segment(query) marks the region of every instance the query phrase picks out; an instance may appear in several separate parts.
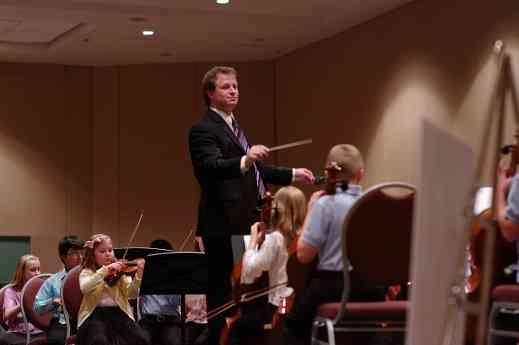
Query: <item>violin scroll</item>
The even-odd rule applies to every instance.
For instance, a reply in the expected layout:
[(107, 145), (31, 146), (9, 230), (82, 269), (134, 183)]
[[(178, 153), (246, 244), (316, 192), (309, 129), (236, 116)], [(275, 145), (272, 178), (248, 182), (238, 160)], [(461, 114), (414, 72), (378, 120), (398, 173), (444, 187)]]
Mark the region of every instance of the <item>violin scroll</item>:
[(341, 173), (342, 169), (337, 163), (332, 161), (329, 166), (325, 167), (325, 175), (317, 176), (314, 181), (314, 185), (320, 185), (324, 184), (325, 188), (326, 194), (332, 195), (335, 194), (337, 186), (339, 186), (343, 189), (347, 189), (348, 183), (346, 180), (340, 178), (339, 175)]

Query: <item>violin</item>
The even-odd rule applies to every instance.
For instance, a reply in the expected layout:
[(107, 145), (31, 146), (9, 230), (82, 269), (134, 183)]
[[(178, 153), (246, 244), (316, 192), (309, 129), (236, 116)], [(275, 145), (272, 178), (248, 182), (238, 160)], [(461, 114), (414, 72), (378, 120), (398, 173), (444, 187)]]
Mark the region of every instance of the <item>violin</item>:
[(329, 166), (324, 169), (325, 173), (324, 175), (318, 176), (315, 178), (314, 185), (320, 185), (324, 184), (325, 185), (324, 189), (327, 195), (332, 195), (336, 193), (336, 189), (339, 185), (340, 188), (344, 190), (348, 188), (348, 181), (339, 177), (342, 169), (336, 162), (331, 162)]
[(143, 259), (137, 259), (129, 261), (123, 259), (118, 261), (115, 257), (111, 263), (117, 262), (121, 263), (122, 267), (120, 271), (116, 272), (110, 272), (104, 279), (107, 285), (111, 287), (114, 286), (123, 275), (133, 276), (138, 269), (139, 260), (145, 260)]

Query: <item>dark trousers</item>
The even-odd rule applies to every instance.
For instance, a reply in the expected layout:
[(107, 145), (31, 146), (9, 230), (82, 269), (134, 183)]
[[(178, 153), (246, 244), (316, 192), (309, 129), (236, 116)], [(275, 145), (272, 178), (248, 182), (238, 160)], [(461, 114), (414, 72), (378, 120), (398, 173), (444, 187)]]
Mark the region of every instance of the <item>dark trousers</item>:
[(247, 344), (248, 337), (261, 334), (265, 332), (264, 325), (272, 322), (273, 316), (277, 309), (277, 307), (267, 302), (262, 304), (261, 306), (249, 307), (242, 308), (242, 313), (240, 318), (235, 321), (230, 329), (227, 344), (230, 345), (242, 345)]
[(201, 324), (193, 322), (188, 322), (185, 324), (186, 340), (187, 345), (208, 345), (208, 324)]
[[(318, 306), (324, 303), (341, 301), (343, 289), (343, 272), (329, 271), (316, 271), (311, 276), (304, 291), (298, 293), (292, 309), (283, 321), (283, 330), (285, 343), (289, 345), (311, 345), (311, 333), (312, 325)], [(385, 291), (383, 287), (368, 287), (362, 278), (351, 272), (350, 277), (351, 284), (350, 289), (350, 301), (383, 301), (385, 298)]]
[(49, 327), (47, 331), (47, 345), (63, 345), (65, 344), (66, 332), (66, 325), (64, 324), (59, 323), (59, 319), (55, 318), (53, 318), (50, 322)]
[(145, 331), (136, 323), (131, 319), (118, 307), (97, 307), (84, 323), (79, 327), (77, 335), (77, 345), (149, 345), (151, 344)]
[[(233, 256), (230, 235), (223, 237), (204, 237), (203, 241), (209, 265), (209, 279), (207, 299), (207, 310), (208, 312), (219, 306), (231, 300), (231, 285), (230, 280), (233, 267)], [(225, 313), (209, 320), (209, 345), (218, 345), (221, 332), (225, 322)]]
[[(12, 332), (2, 332), (0, 335), (0, 345), (25, 345), (26, 343), (26, 335), (24, 334)], [(31, 336), (31, 341), (42, 337), (44, 336), (40, 334), (35, 336)]]
[(145, 315), (139, 322), (140, 326), (147, 332), (152, 344), (155, 345), (178, 345), (182, 344), (181, 333), (181, 321), (179, 317), (175, 318), (165, 318), (155, 317), (152, 315)]

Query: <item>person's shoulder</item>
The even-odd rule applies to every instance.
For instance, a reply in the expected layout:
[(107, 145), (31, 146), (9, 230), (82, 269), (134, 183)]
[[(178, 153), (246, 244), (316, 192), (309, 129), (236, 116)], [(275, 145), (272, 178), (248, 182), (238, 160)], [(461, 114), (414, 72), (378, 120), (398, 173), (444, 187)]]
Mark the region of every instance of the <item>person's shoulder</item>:
[(324, 195), (318, 198), (315, 202), (314, 207), (316, 206), (319, 208), (325, 207), (334, 201), (334, 195), (326, 194), (324, 194)]
[(206, 131), (210, 130), (214, 127), (215, 123), (213, 120), (213, 116), (212, 116), (210, 111), (208, 111), (191, 126), (190, 130), (190, 134), (195, 133), (201, 131)]
[(268, 238), (272, 241), (274, 241), (276, 244), (283, 243), (284, 239), (284, 238), (283, 234), (279, 231), (276, 230), (276, 231), (271, 232)]
[(4, 294), (8, 295), (9, 293), (9, 295), (16, 294), (16, 291), (13, 286), (9, 286), (5, 288), (5, 290)]
[(52, 274), (47, 281), (51, 279), (60, 279), (68, 273), (64, 270), (59, 270), (61, 271), (58, 271)]
[(81, 276), (94, 274), (95, 273), (92, 269), (84, 267), (83, 269), (82, 267), (80, 274)]

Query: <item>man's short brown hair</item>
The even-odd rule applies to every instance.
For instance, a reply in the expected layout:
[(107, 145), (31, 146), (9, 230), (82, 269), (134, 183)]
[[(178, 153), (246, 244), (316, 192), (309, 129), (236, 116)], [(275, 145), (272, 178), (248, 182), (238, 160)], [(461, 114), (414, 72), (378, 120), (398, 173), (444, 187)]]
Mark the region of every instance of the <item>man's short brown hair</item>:
[(208, 91), (215, 91), (215, 84), (218, 74), (231, 74), (238, 78), (237, 71), (233, 67), (223, 66), (216, 66), (207, 71), (202, 80), (203, 94), (205, 102), (208, 107), (210, 106), (210, 100), (207, 94)]
[(362, 156), (359, 150), (355, 146), (348, 144), (340, 144), (334, 146), (329, 152), (327, 160), (327, 164), (334, 162), (340, 167), (342, 168), (342, 172), (345, 174), (348, 179), (350, 179), (356, 175), (360, 169), (364, 168), (364, 164)]

